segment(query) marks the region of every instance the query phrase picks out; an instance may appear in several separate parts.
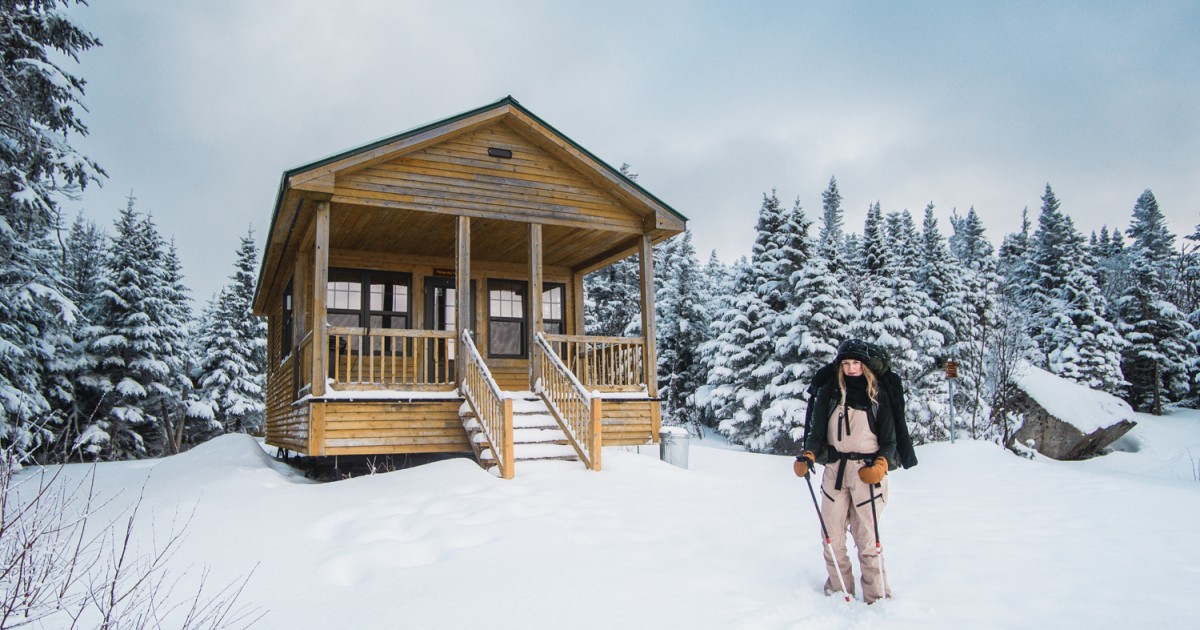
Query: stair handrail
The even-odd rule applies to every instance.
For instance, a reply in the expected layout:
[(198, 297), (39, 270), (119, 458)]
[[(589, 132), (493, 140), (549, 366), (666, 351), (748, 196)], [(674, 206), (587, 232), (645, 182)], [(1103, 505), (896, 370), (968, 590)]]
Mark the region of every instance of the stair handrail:
[(484, 436), (496, 460), (502, 479), (512, 479), (514, 472), (512, 399), (507, 397), (499, 387), (475, 345), (469, 330), (464, 329), (460, 337), (463, 356), (465, 360), (463, 381), (460, 385), (460, 390), (482, 428)]
[(537, 373), (535, 392), (541, 397), (582, 461), (590, 469), (599, 471), (601, 467), (602, 439), (601, 433), (602, 399), (590, 393), (551, 347), (542, 332), (535, 334), (534, 353), (534, 362)]

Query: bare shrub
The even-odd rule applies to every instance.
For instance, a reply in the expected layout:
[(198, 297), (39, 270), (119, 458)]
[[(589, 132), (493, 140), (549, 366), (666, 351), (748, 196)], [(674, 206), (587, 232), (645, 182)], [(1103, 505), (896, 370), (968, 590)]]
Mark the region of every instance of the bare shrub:
[(254, 571), (209, 595), (208, 572), (205, 568), (195, 590), (176, 596), (181, 577), (172, 576), (166, 567), (180, 547), (189, 518), (172, 525), (166, 543), (143, 552), (135, 546), (134, 530), (144, 498), (141, 494), (129, 512), (106, 523), (94, 522), (104, 504), (97, 501), (94, 465), (79, 480), (68, 480), (63, 466), (41, 467), (27, 474), (19, 474), (20, 467), (12, 450), (0, 450), (0, 628), (44, 627), (124, 629), (163, 628), (207, 629), (249, 627), (263, 616), (259, 610), (237, 602)]

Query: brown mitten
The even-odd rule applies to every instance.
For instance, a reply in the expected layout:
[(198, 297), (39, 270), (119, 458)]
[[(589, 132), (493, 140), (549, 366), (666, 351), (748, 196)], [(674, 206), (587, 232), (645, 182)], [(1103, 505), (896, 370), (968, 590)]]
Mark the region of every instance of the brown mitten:
[(858, 471), (858, 475), (863, 482), (869, 484), (876, 484), (880, 482), (887, 473), (889, 467), (886, 458), (882, 457), (877, 457), (873, 465), (865, 466)]
[(801, 477), (806, 476), (814, 464), (815, 454), (811, 451), (807, 451), (795, 460), (793, 468), (796, 476)]

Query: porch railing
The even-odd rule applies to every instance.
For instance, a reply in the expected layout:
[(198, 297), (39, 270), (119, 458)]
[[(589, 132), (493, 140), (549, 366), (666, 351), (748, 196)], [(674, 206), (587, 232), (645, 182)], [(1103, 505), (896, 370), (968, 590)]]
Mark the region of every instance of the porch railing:
[(601, 470), (601, 398), (591, 396), (576, 376), (559, 357), (544, 334), (539, 332), (535, 338), (532, 361), (537, 371), (536, 393), (542, 398), (563, 429), (581, 459), (590, 470)]
[(329, 343), (328, 374), (336, 386), (364, 389), (451, 389), (455, 386), (456, 334), (452, 331), (442, 331), (399, 329), (372, 329), (330, 326), (327, 330)]
[(610, 391), (637, 390), (644, 386), (643, 339), (631, 337), (611, 337), (544, 334), (548, 345), (587, 390), (597, 389)]
[(475, 346), (469, 331), (464, 330), (460, 338), (463, 351), (464, 377), (460, 390), (482, 428), (485, 437), (497, 463), (502, 478), (511, 479), (514, 473), (512, 399), (505, 396), (494, 379)]

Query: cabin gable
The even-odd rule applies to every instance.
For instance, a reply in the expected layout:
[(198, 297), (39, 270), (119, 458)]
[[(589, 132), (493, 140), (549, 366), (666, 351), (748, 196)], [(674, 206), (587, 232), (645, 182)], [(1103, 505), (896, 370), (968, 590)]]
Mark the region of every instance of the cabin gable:
[[(499, 121), (486, 127), (447, 138), (440, 142), (352, 172), (337, 175), (332, 192), (332, 203), (424, 212), (617, 231), (631, 234), (642, 233), (645, 217), (587, 178), (577, 169), (554, 156), (521, 135), (505, 122)], [(489, 149), (505, 152), (512, 157), (489, 156)]]

